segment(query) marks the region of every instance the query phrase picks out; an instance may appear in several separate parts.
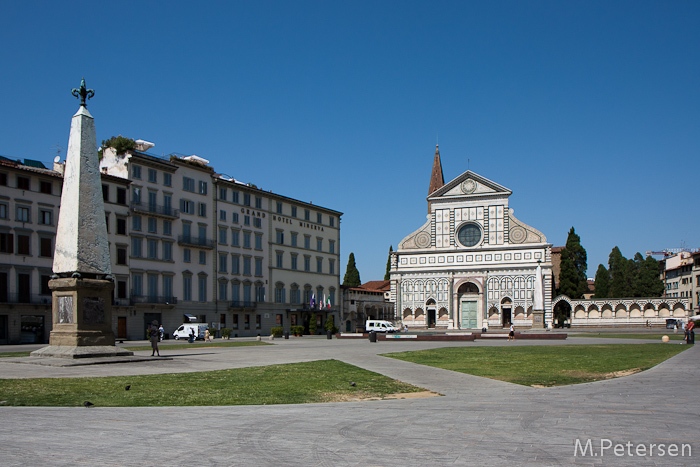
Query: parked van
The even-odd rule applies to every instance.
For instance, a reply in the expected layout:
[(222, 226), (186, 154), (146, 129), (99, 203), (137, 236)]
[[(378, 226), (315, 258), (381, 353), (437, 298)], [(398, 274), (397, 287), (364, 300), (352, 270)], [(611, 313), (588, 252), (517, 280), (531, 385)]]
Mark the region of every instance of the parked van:
[(391, 322), (382, 320), (367, 320), (366, 323), (366, 331), (385, 332), (391, 333), (399, 331)]
[(183, 323), (177, 330), (173, 332), (173, 337), (177, 340), (181, 338), (188, 339), (190, 335), (190, 329), (194, 330), (195, 339), (204, 339), (206, 330), (208, 329), (208, 325), (204, 323)]

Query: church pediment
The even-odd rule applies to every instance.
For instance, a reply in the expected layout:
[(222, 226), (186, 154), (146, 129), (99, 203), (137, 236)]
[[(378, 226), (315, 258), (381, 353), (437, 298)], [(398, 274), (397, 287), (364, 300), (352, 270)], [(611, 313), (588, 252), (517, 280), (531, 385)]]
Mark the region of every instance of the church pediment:
[(429, 200), (434, 200), (438, 198), (458, 198), (481, 197), (508, 197), (513, 191), (499, 184), (477, 174), (471, 171), (467, 171), (446, 184), (441, 188), (437, 190), (428, 197)]

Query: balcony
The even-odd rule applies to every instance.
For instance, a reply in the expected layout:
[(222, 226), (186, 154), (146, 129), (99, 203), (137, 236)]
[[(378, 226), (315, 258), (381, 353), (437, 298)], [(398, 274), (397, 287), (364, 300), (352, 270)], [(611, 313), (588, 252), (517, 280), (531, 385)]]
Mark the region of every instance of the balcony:
[(213, 249), (215, 245), (215, 240), (201, 237), (195, 237), (183, 235), (179, 235), (178, 238), (178, 244), (182, 246), (188, 246), (197, 248), (208, 249)]
[(253, 301), (241, 300), (237, 300), (239, 301), (233, 301), (229, 302), (229, 309), (255, 309), (257, 306), (257, 302)]
[(11, 304), (21, 304), (44, 305), (52, 306), (52, 294), (45, 295), (24, 293), (14, 293), (0, 292), (0, 303)]
[(175, 219), (180, 217), (180, 211), (171, 207), (158, 205), (148, 203), (133, 203), (129, 206), (131, 210), (136, 213), (141, 213), (164, 218), (171, 219)]
[(132, 294), (130, 298), (130, 305), (139, 305), (143, 304), (148, 305), (164, 305), (173, 306), (177, 304), (177, 297), (161, 296), (150, 296), (138, 295)]

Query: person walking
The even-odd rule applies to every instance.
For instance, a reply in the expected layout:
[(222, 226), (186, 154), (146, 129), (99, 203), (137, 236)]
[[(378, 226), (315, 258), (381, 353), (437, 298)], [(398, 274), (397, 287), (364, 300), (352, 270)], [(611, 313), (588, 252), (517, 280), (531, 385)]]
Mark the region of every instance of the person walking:
[(686, 329), (686, 337), (687, 335), (686, 343), (689, 344), (694, 344), (694, 335), (695, 337), (694, 329), (695, 325), (694, 321), (690, 321)]
[(158, 322), (154, 320), (149, 328), (149, 338), (151, 343), (152, 349), (152, 357), (157, 353), (160, 358), (160, 356), (158, 347), (159, 337)]
[(512, 323), (511, 322), (510, 326), (508, 338), (509, 341), (514, 341), (514, 327)]
[(210, 340), (210, 333), (208, 329), (206, 329), (204, 338), (205, 342), (209, 342)]
[(159, 335), (159, 341), (162, 341), (164, 337), (164, 329), (162, 324), (161, 324), (158, 329)]

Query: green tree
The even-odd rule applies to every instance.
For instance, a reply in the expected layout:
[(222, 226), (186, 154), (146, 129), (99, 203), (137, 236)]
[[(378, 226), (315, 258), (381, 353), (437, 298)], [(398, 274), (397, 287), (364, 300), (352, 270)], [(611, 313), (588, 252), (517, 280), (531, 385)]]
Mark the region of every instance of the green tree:
[(120, 135), (118, 136), (114, 136), (108, 139), (102, 141), (100, 150), (98, 152), (100, 158), (102, 157), (102, 153), (103, 149), (108, 148), (113, 148), (118, 155), (126, 153), (128, 151), (132, 151), (136, 149), (136, 143), (133, 139), (125, 137)]
[(391, 254), (393, 251), (393, 246), (390, 245), (389, 253), (387, 261), (386, 270), (384, 278), (384, 280), (390, 280), (391, 259)]
[(355, 261), (354, 253), (351, 252), (349, 256), (348, 262), (345, 275), (343, 281), (343, 285), (347, 287), (356, 287), (361, 285), (360, 274), (356, 266)]
[[(639, 262), (638, 270), (633, 283), (633, 291), (635, 297), (660, 297), (664, 291), (664, 284), (660, 276), (659, 269), (659, 262), (650, 256), (645, 257), (647, 258)], [(635, 263), (637, 258), (635, 255)], [(640, 257), (642, 256), (637, 252)]]
[(586, 273), (587, 267), (587, 253), (580, 243), (580, 238), (575, 232), (574, 226), (569, 231), (566, 245), (561, 254), (561, 258), (558, 293), (566, 295), (573, 299), (577, 299), (582, 298), (584, 293), (588, 292), (588, 286)]
[(609, 294), (610, 284), (610, 275), (607, 269), (603, 264), (599, 264), (597, 271), (596, 271), (594, 287), (595, 289), (595, 295), (594, 295), (596, 299), (604, 298), (608, 298)]
[(622, 255), (618, 247), (614, 247), (609, 256), (609, 270), (611, 278), (609, 293), (609, 298), (620, 298), (631, 297), (633, 294), (632, 285), (634, 265)]

